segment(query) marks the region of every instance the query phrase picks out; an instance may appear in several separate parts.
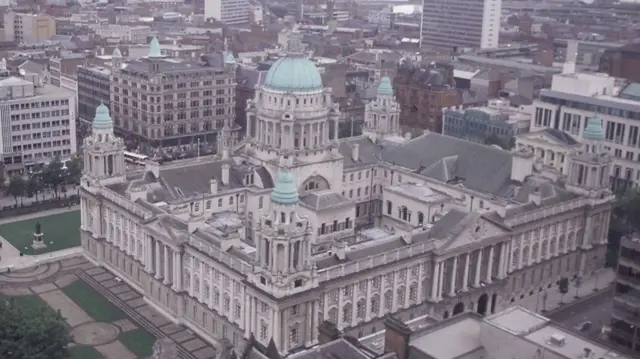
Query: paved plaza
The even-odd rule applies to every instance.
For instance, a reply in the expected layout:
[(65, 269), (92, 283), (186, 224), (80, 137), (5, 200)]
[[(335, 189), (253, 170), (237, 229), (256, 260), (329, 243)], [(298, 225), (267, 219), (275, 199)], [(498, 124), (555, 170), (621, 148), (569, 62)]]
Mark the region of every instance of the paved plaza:
[(215, 356), (214, 348), (185, 327), (174, 324), (147, 304), (140, 294), (105, 270), (95, 266), (83, 257), (76, 257), (12, 272), (0, 274), (0, 296), (18, 297), (22, 296), (37, 297), (53, 309), (59, 310), (69, 326), (74, 340), (71, 350), (73, 359), (141, 359), (150, 355), (153, 342), (159, 338), (169, 338), (175, 341), (178, 347), (179, 359), (208, 359)]

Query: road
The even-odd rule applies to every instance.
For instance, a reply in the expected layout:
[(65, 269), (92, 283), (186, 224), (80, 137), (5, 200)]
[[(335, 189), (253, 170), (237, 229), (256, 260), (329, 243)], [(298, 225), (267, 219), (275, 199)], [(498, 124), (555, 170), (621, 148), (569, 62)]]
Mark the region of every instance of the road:
[(594, 337), (600, 337), (602, 325), (610, 325), (610, 316), (613, 300), (613, 288), (599, 293), (590, 297), (547, 314), (548, 317), (572, 330), (577, 331), (576, 327), (587, 321), (591, 321), (592, 325), (591, 329), (582, 333), (584, 335)]

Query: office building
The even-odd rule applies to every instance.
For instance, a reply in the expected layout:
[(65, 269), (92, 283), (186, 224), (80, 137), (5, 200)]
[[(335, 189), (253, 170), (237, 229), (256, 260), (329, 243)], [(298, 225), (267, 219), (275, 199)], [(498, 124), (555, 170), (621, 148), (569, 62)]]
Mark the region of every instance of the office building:
[(539, 99), (534, 101), (534, 110), (531, 123), (531, 131), (547, 128), (552, 128), (569, 134), (579, 142), (582, 142), (589, 118), (596, 118), (602, 122), (605, 130), (604, 137), (605, 148), (612, 156), (614, 160), (611, 175), (611, 184), (613, 189), (620, 190), (637, 187), (640, 182), (640, 124), (640, 83), (630, 83), (620, 89), (615, 78), (603, 73), (575, 73), (575, 63), (568, 61), (562, 74), (553, 75), (551, 88), (541, 90)]
[(567, 181), (555, 182), (533, 165), (533, 155), (525, 150), (514, 153), (436, 133), (408, 139), (398, 134), (397, 109), (390, 80), (383, 77), (378, 86), (376, 104), (366, 107), (367, 135), (338, 140), (339, 111), (315, 64), (303, 54), (300, 34), (293, 32), (284, 50), (287, 54), (272, 65), (248, 105), (245, 139), (240, 147), (225, 125), (218, 139), (218, 155), (163, 164), (149, 161), (143, 174), (126, 175), (122, 139), (113, 136), (114, 124), (105, 105), (98, 106), (91, 136), (84, 141), (85, 171), (81, 191), (81, 238), (85, 255), (145, 295), (145, 300), (170, 318), (213, 342), (230, 341), (240, 353), (253, 340), (284, 355), (318, 344), (318, 327), (325, 319), (351, 334), (380, 331), (388, 313), (402, 320), (428, 315), (437, 321), (469, 310), (487, 316), (554, 285), (561, 277), (586, 276), (604, 266), (609, 218), (614, 199), (606, 176), (592, 174), (608, 173), (611, 159), (602, 149), (603, 132), (599, 122), (590, 121), (588, 142), (570, 154)]
[(612, 318), (610, 339), (615, 342), (640, 353), (640, 238), (635, 237), (623, 238), (620, 243), (620, 252), (615, 287), (615, 293), (612, 311)]
[(4, 37), (5, 41), (15, 41), (19, 44), (28, 45), (33, 45), (42, 43), (48, 40), (56, 34), (56, 24), (54, 18), (45, 14), (41, 14), (19, 13), (10, 11), (4, 14)]
[(235, 61), (232, 54), (228, 51), (200, 56), (199, 60), (183, 61), (167, 58), (162, 54), (158, 40), (153, 38), (149, 46), (148, 56), (142, 59), (124, 62), (119, 49), (114, 50), (110, 80), (110, 108), (117, 134), (142, 145), (158, 148), (194, 146), (198, 143), (214, 144), (216, 137), (216, 133), (226, 126), (234, 130), (235, 122)]
[(2, 130), (0, 142), (5, 171), (7, 175), (32, 169), (50, 161), (57, 156), (63, 158), (68, 157), (76, 152), (75, 120), (76, 116), (75, 95), (70, 91), (49, 85), (42, 85), (37, 75), (32, 75), (27, 79), (12, 77), (0, 80), (0, 120), (2, 124)]
[(108, 108), (110, 108), (110, 84), (111, 68), (102, 66), (78, 66), (77, 73), (78, 103), (78, 117), (80, 121), (89, 124), (95, 116), (95, 110), (100, 104), (104, 104)]
[(502, 0), (478, 0), (474, 1), (458, 0), (423, 0), (422, 24), (421, 29), (422, 33), (421, 46), (426, 47), (436, 47), (460, 50), (464, 48), (470, 48), (481, 49), (498, 47)]
[(205, 0), (204, 5), (205, 19), (214, 19), (227, 25), (247, 24), (249, 21), (249, 13), (251, 9), (250, 4), (248, 0)]
[(491, 139), (498, 140), (494, 143), (506, 149), (510, 149), (513, 145), (515, 136), (529, 131), (530, 121), (531, 116), (528, 108), (512, 108), (507, 100), (490, 100), (487, 106), (464, 109), (447, 109), (443, 111), (443, 134), (464, 139), (475, 142), (484, 143)]

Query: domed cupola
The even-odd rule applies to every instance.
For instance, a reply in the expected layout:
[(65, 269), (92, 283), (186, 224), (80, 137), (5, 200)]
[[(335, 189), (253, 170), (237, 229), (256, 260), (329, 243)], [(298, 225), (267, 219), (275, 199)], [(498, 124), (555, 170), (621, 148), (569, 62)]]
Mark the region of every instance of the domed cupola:
[(318, 69), (313, 62), (303, 56), (293, 55), (289, 55), (276, 61), (271, 67), (266, 76), (264, 86), (273, 90), (287, 92), (302, 92), (323, 90), (322, 78)]
[(105, 105), (101, 103), (96, 109), (95, 116), (93, 121), (92, 126), (94, 130), (108, 130), (113, 128), (113, 122), (110, 115), (109, 110)]
[(587, 125), (583, 133), (583, 139), (591, 141), (599, 141), (604, 140), (605, 136), (603, 127), (602, 123), (602, 119), (596, 116), (594, 116), (588, 119)]
[(295, 183), (293, 173), (287, 169), (283, 168), (279, 170), (274, 188), (272, 192), (271, 197), (272, 202), (278, 204), (287, 205), (296, 204), (299, 199), (299, 195)]
[(378, 95), (389, 96), (393, 96), (394, 93), (390, 78), (387, 76), (382, 77), (382, 78), (378, 87)]
[(159, 41), (158, 41), (157, 37), (154, 36), (149, 44), (148, 57), (150, 59), (154, 59), (161, 58), (165, 57), (162, 54)]

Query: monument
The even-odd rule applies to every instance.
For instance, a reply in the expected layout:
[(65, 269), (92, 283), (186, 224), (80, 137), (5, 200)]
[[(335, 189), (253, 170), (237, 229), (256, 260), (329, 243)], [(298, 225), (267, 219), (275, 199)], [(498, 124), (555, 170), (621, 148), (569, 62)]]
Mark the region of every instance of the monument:
[(43, 234), (41, 229), (41, 225), (38, 221), (35, 226), (34, 239), (33, 238), (32, 248), (37, 249), (45, 248), (47, 246), (46, 245), (43, 240)]

